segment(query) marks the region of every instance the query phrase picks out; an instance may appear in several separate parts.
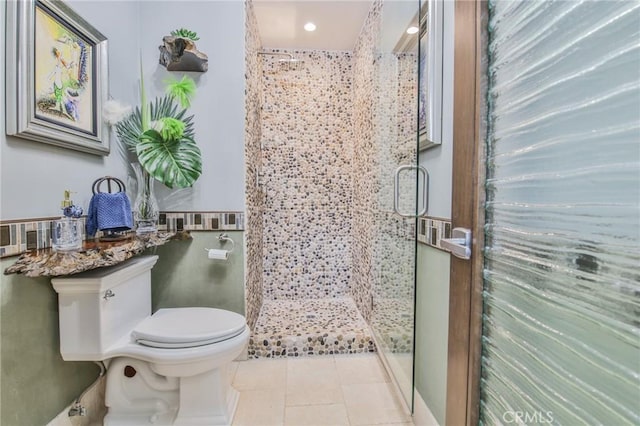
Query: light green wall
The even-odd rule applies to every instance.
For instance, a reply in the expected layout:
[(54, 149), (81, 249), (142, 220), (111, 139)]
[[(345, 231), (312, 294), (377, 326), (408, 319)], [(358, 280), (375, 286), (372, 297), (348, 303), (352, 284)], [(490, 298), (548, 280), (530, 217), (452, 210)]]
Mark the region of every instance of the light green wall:
[[(24, 426), (45, 425), (97, 378), (99, 370), (97, 366), (91, 362), (66, 362), (62, 360), (59, 350), (58, 315), (57, 296), (48, 278), (29, 278), (18, 275), (0, 277), (0, 301), (2, 308), (0, 312), (0, 372), (1, 403), (0, 424), (10, 426)], [(14, 262), (15, 257), (0, 261), (2, 272)]]
[(205, 248), (230, 248), (230, 241), (222, 247), (217, 238), (222, 232), (217, 232), (191, 232), (193, 240), (173, 241), (156, 249), (159, 259), (152, 271), (152, 300), (153, 312), (160, 308), (194, 306), (215, 307), (229, 310), (244, 314), (244, 268), (243, 231), (225, 231), (235, 242), (235, 247), (227, 261), (209, 260)]
[(423, 244), (418, 244), (416, 304), (416, 330), (415, 353), (416, 360), (415, 375), (415, 387), (441, 426), (445, 424), (447, 379), (448, 338), (449, 304), (450, 254)]

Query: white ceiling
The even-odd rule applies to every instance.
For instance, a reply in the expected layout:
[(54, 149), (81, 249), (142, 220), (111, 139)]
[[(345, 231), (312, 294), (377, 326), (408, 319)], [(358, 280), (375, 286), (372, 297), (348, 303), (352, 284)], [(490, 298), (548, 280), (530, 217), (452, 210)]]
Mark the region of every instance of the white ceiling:
[[(353, 50), (357, 38), (362, 28), (372, 3), (370, 0), (253, 0), (254, 7), (263, 48), (310, 49), (333, 50)], [(316, 31), (308, 32), (303, 29), (304, 24), (310, 21), (317, 25)]]

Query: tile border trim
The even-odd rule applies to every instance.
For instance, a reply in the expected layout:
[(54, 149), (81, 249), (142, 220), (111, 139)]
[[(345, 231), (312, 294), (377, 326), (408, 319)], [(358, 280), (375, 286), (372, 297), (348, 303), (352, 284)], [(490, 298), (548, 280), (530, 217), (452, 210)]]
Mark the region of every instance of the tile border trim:
[(435, 248), (447, 252), (440, 244), (441, 239), (446, 238), (450, 238), (451, 234), (452, 224), (450, 219), (437, 218), (437, 217), (424, 216), (418, 218), (418, 225), (417, 236), (418, 242)]
[[(45, 217), (41, 218), (15, 219), (11, 220), (0, 220), (0, 258), (15, 256), (31, 250), (43, 249), (51, 247), (52, 223), (60, 217)], [(244, 230), (245, 222), (245, 212), (197, 211), (161, 211), (157, 230), (170, 232), (189, 231)], [(82, 239), (86, 239), (85, 229), (86, 221), (86, 215), (80, 218), (82, 222)], [(102, 235), (99, 231), (98, 236)]]
[(245, 230), (245, 212), (194, 211), (168, 211), (166, 212), (161, 212), (158, 223), (158, 230), (170, 232), (189, 231), (206, 231), (229, 230)]
[[(0, 258), (18, 255), (30, 250), (47, 248), (51, 247), (51, 223), (60, 218), (56, 217), (45, 218), (19, 219), (0, 221)], [(187, 231), (245, 230), (245, 212), (193, 211), (162, 211), (160, 215), (158, 229), (166, 232)], [(450, 238), (452, 226), (451, 221), (447, 219), (426, 216), (418, 218), (418, 229), (417, 236), (418, 242), (444, 251), (440, 244), (441, 238)], [(83, 238), (85, 238), (84, 231), (84, 223), (87, 217), (82, 217), (83, 225)]]

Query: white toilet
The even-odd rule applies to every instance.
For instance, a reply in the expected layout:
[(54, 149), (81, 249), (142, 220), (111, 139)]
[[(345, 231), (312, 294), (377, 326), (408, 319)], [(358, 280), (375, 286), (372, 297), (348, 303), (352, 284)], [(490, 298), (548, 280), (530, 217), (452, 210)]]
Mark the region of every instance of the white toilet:
[(65, 361), (104, 361), (108, 365), (106, 399), (108, 413), (104, 421), (105, 425), (227, 425), (231, 423), (238, 399), (238, 392), (231, 387), (227, 366), (245, 350), (250, 332), (243, 316), (233, 312), (211, 308), (188, 308), (160, 309), (151, 316), (151, 270), (157, 260), (158, 256), (144, 256), (130, 259), (117, 266), (93, 270), (67, 277), (52, 279), (53, 287), (59, 294), (60, 351)]

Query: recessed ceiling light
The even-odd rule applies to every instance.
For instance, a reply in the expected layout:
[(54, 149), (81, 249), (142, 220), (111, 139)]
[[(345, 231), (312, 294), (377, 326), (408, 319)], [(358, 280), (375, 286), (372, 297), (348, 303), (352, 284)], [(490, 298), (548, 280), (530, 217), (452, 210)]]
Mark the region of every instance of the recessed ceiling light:
[(407, 34), (416, 34), (419, 30), (419, 28), (415, 26), (411, 26), (406, 30)]
[(313, 22), (309, 22), (304, 25), (304, 29), (309, 32), (315, 31), (316, 30), (316, 26)]

